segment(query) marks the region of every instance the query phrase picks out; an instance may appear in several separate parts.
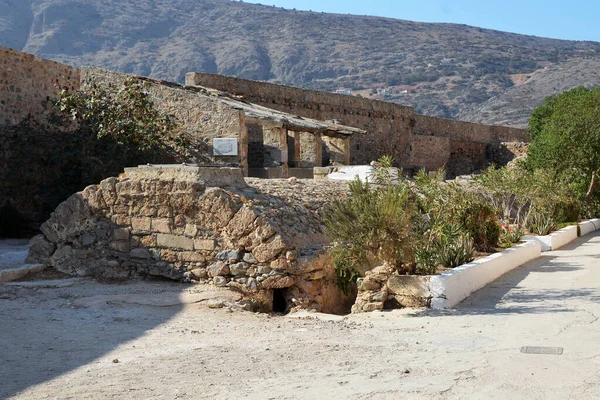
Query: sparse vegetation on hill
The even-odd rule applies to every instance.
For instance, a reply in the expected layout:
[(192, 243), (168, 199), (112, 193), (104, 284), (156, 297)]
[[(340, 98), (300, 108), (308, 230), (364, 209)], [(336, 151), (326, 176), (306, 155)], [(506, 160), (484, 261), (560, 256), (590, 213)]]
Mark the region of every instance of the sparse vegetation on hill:
[[(462, 25), (420, 23), (386, 18), (305, 12), (225, 0), (166, 0), (159, 2), (138, 2), (110, 0), (0, 0), (0, 44), (73, 65), (92, 65), (134, 74), (182, 82), (187, 71), (204, 71), (324, 90), (351, 89), (353, 93), (414, 106), (420, 113), (451, 118), (460, 117), (471, 121), (525, 126), (527, 113), (541, 103), (544, 97), (581, 84), (600, 84), (600, 77), (591, 73), (598, 62), (599, 43), (564, 41), (507, 33)], [(546, 67), (555, 72), (546, 75)]]

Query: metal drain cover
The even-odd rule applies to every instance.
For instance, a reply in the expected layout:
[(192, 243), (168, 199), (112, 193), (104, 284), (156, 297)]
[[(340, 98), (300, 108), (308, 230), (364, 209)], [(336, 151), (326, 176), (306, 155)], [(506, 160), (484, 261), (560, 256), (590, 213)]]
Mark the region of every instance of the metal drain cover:
[(556, 355), (562, 355), (564, 349), (560, 347), (543, 347), (529, 346), (525, 346), (521, 348), (521, 353), (529, 354), (533, 354)]

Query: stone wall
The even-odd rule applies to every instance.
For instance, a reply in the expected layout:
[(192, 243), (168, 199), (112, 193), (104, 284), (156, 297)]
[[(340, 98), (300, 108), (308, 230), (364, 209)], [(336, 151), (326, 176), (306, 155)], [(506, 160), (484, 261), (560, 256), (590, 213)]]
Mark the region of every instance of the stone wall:
[[(336, 120), (346, 125), (362, 128), (367, 131), (367, 135), (354, 135), (351, 144), (351, 164), (366, 164), (384, 155), (393, 155), (399, 166), (407, 168), (422, 167), (433, 169), (444, 167), (451, 169), (456, 167), (453, 163), (458, 160), (463, 166), (467, 157), (472, 168), (482, 168), (486, 157), (486, 144), (498, 142), (528, 141), (524, 130), (514, 128), (484, 125), (429, 117), (416, 114), (412, 108), (391, 103), (344, 95), (290, 87), (211, 74), (189, 73), (186, 77), (186, 85), (207, 87), (238, 95), (251, 102), (282, 111), (310, 118), (325, 120)], [(427, 139), (423, 137), (435, 137), (435, 139)], [(464, 173), (473, 171), (458, 171)]]
[[(157, 83), (150, 80), (148, 89), (157, 108), (175, 117), (179, 125), (179, 132), (188, 135), (192, 140), (193, 146), (192, 150), (180, 155), (178, 161), (193, 163), (225, 165), (232, 164), (246, 165), (247, 158), (245, 142), (244, 115), (242, 111), (234, 109), (222, 103), (215, 97), (208, 96), (186, 89), (175, 84), (171, 85)], [(105, 70), (98, 68), (81, 68), (81, 79), (92, 79), (96, 82), (107, 85), (116, 85), (125, 81), (130, 75)], [(213, 156), (212, 143), (213, 138), (238, 138), (238, 156)]]
[(272, 307), (273, 290), (280, 290), (290, 306), (333, 312), (340, 304), (335, 298), (343, 298), (337, 287), (334, 274), (328, 263), (318, 261), (319, 250), (327, 241), (318, 213), (301, 205), (287, 202), (280, 198), (248, 188), (239, 169), (164, 166), (131, 168), (117, 178), (109, 178), (72, 196), (55, 210), (49, 220), (41, 226), (42, 234), (32, 240), (28, 262), (47, 263), (62, 272), (74, 275), (121, 279), (137, 276), (155, 276), (231, 288), (245, 294), (245, 299), (267, 308)]
[(0, 126), (9, 126), (18, 124), (30, 115), (38, 120), (44, 119), (48, 100), (56, 97), (62, 89), (74, 90), (79, 87), (80, 76), (77, 68), (61, 64), (0, 46)]

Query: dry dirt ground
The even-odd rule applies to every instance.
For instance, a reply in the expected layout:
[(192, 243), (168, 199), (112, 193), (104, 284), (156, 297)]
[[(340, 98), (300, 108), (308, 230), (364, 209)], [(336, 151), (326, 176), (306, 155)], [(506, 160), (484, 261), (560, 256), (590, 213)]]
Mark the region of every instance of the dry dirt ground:
[[(80, 279), (37, 280), (0, 285), (0, 399), (413, 399), (600, 399), (600, 235), (584, 237), (565, 249), (548, 254), (483, 289), (452, 311), (405, 310), (343, 317), (308, 314), (276, 316), (207, 308), (207, 297), (228, 295), (224, 292), (207, 292), (196, 287), (163, 282), (139, 281), (116, 285)], [(565, 348), (563, 355), (533, 355), (520, 353), (521, 346), (552, 346)]]

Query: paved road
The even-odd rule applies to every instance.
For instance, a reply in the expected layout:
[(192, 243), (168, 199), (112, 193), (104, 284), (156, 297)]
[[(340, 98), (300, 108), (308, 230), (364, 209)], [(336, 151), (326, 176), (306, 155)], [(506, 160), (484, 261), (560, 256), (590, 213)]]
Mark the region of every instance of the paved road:
[[(210, 310), (201, 305), (166, 301), (161, 307), (140, 300), (157, 295), (181, 298), (182, 286), (156, 282), (109, 285), (79, 280), (68, 286), (47, 287), (0, 285), (0, 398), (37, 399), (71, 398), (76, 399), (271, 399), (600, 399), (600, 236), (596, 234), (578, 239), (575, 243), (524, 266), (470, 297), (453, 311), (401, 311), (344, 317), (299, 315), (284, 317)], [(520, 353), (521, 346), (563, 347), (563, 355), (536, 355)]]

